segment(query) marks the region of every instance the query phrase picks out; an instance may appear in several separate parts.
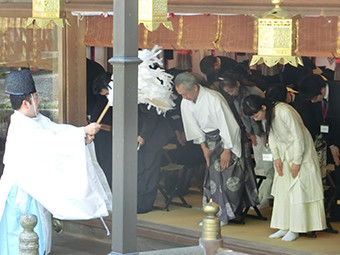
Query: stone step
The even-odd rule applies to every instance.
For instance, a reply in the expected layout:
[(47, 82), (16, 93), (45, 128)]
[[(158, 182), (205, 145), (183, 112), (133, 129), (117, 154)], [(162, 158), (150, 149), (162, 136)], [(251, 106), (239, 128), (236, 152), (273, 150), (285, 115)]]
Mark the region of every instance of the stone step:
[[(137, 224), (137, 248), (138, 252), (178, 248), (198, 245), (198, 239), (182, 237), (178, 235), (173, 235), (172, 231), (165, 229), (160, 230), (160, 227), (155, 224), (139, 221)], [(104, 225), (100, 219), (94, 219), (90, 220), (68, 220), (62, 221), (63, 230), (59, 234), (55, 233), (54, 235), (64, 235), (66, 239), (72, 237), (72, 239), (85, 241), (88, 240), (92, 242), (101, 244), (106, 247), (111, 244), (111, 235), (107, 235), (107, 231)], [(112, 230), (111, 218), (110, 216), (103, 219), (110, 231)]]
[[(155, 255), (159, 254), (166, 255), (201, 255), (205, 254), (204, 248), (199, 244), (200, 232), (186, 229), (178, 232), (178, 228), (166, 225), (161, 225), (139, 220), (137, 222), (137, 250), (142, 255)], [(110, 249), (111, 237), (107, 235), (107, 231), (103, 223), (100, 219), (91, 219), (93, 220), (66, 221), (62, 221), (63, 230), (59, 233), (54, 233), (54, 245), (52, 250), (57, 251), (51, 253), (56, 255), (61, 254), (65, 255), (69, 254), (76, 255), (84, 254), (84, 251), (79, 250), (75, 247), (81, 247), (86, 250), (86, 254), (99, 254), (95, 250), (101, 253)], [(231, 255), (246, 255), (246, 253), (241, 253), (225, 249), (220, 249), (218, 253), (220, 255), (226, 254)], [(111, 230), (111, 218), (110, 216), (103, 219), (108, 228)]]

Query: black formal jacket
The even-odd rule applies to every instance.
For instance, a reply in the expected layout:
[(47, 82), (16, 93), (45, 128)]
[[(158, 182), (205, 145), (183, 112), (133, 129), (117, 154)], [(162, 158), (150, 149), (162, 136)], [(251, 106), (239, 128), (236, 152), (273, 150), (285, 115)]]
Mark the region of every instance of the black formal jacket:
[(328, 81), (329, 90), (328, 109), (325, 120), (323, 118), (322, 102), (314, 103), (313, 106), (314, 114), (315, 112), (314, 119), (316, 120), (316, 124), (319, 132), (320, 130), (320, 125), (324, 123), (329, 125), (329, 133), (322, 135), (326, 141), (328, 146), (335, 145), (340, 149), (340, 81)]
[(316, 117), (315, 119), (315, 104), (310, 101), (303, 98), (298, 94), (295, 94), (295, 98), (294, 101), (290, 103), (300, 115), (302, 119), (304, 124), (309, 131), (313, 139), (314, 140), (319, 132), (320, 130), (319, 122), (318, 121)]
[(157, 114), (156, 109), (152, 106), (149, 110), (146, 104), (138, 104), (138, 135), (142, 137), (145, 141), (145, 144), (141, 147), (147, 152), (153, 152), (157, 151), (167, 144), (172, 137), (174, 136), (174, 132), (169, 123), (167, 119), (162, 115)]

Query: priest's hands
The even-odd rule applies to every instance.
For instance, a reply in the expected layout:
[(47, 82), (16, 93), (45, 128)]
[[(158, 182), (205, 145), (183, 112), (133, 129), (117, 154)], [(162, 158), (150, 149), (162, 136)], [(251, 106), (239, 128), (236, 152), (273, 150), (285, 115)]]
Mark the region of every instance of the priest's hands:
[(87, 136), (90, 135), (88, 136), (93, 136), (100, 130), (101, 126), (101, 125), (94, 122), (95, 123), (91, 123), (84, 127), (84, 130)]
[(226, 169), (229, 165), (231, 157), (231, 150), (229, 149), (224, 149), (224, 150), (221, 155), (220, 158), (221, 170), (222, 170)]
[(297, 176), (300, 169), (300, 164), (297, 164), (293, 163), (291, 167), (291, 173), (293, 178), (295, 179)]
[(91, 123), (84, 127), (85, 135), (86, 133), (85, 142), (86, 145), (91, 143), (94, 139), (96, 133), (100, 130), (101, 126), (100, 124), (95, 123)]
[(93, 140), (94, 139), (94, 135), (90, 136), (92, 135), (86, 135), (85, 139), (85, 143), (86, 145), (90, 144)]
[(274, 163), (276, 170), (279, 176), (283, 176), (283, 166), (280, 158), (279, 158), (275, 160)]

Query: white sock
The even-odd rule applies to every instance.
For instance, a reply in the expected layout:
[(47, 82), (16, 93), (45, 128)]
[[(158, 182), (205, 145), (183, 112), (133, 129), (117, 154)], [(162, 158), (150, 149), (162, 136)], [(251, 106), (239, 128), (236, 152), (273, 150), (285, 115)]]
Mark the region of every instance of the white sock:
[(289, 230), (278, 230), (278, 231), (270, 235), (269, 238), (280, 238), (286, 235), (288, 231)]
[(296, 240), (299, 236), (299, 233), (294, 232), (290, 231), (288, 231), (288, 233), (284, 235), (284, 238), (283, 236), (282, 241), (292, 241)]

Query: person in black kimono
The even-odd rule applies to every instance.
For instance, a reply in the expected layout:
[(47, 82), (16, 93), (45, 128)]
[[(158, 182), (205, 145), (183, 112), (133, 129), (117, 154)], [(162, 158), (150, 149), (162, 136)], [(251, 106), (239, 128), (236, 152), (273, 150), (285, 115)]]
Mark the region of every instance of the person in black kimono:
[(96, 96), (93, 92), (92, 87), (93, 82), (100, 74), (105, 72), (105, 69), (98, 63), (93, 60), (86, 58), (86, 75), (87, 81), (86, 79), (87, 92), (86, 96), (87, 104), (87, 115), (90, 115), (91, 111), (95, 104), (96, 100)]
[[(110, 187), (111, 187), (112, 183), (112, 107), (110, 106), (100, 123), (102, 125), (100, 130), (97, 134), (94, 141), (97, 160), (104, 172)], [(107, 96), (112, 74), (108, 72), (100, 72), (95, 76), (90, 79), (88, 79), (89, 84), (87, 85), (92, 89), (88, 89), (88, 92), (91, 93), (91, 101), (87, 103), (89, 112), (88, 113), (88, 117), (90, 122), (96, 122), (104, 109), (108, 102)]]

